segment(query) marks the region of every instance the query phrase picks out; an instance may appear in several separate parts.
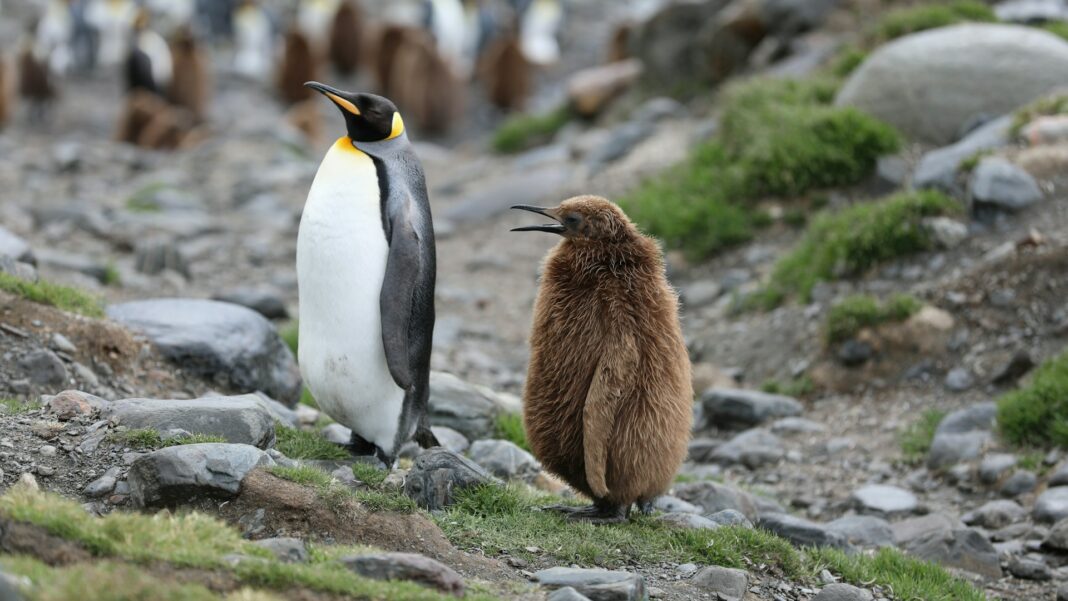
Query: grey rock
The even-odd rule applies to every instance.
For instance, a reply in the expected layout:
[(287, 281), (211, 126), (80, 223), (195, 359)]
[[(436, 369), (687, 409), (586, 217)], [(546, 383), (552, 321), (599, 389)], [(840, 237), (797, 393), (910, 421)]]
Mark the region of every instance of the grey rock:
[(573, 587), (563, 587), (552, 592), (547, 598), (548, 601), (589, 601), (589, 598), (579, 593)]
[(842, 534), (828, 529), (826, 525), (817, 523), (787, 514), (761, 514), (756, 525), (782, 537), (799, 547), (830, 547), (849, 551), (852, 547)]
[(268, 550), (284, 563), (303, 563), (308, 561), (309, 555), (304, 541), (298, 538), (288, 537), (275, 537), (254, 541), (254, 544)]
[(753, 524), (745, 515), (738, 511), (731, 509), (726, 509), (705, 515), (711, 521), (723, 526), (740, 526), (746, 528), (752, 528)]
[(535, 572), (534, 577), (541, 585), (551, 589), (570, 587), (593, 601), (642, 601), (648, 598), (643, 577), (638, 574), (622, 571), (614, 571), (598, 569), (587, 569), (560, 567), (555, 567)]
[(698, 571), (692, 579), (692, 583), (702, 591), (724, 601), (741, 601), (745, 598), (748, 587), (749, 579), (748, 573), (744, 570), (714, 566), (707, 566)]
[(997, 407), (994, 402), (983, 402), (950, 413), (943, 418), (936, 429), (936, 434), (957, 433), (966, 433), (976, 431), (983, 431), (988, 432), (993, 430), (996, 423)]
[(58, 332), (54, 332), (50, 338), (50, 345), (54, 350), (70, 354), (74, 354), (78, 351), (77, 347), (65, 336)]
[(701, 513), (701, 508), (686, 501), (670, 495), (663, 495), (656, 498), (653, 503), (654, 508), (667, 513), (692, 513), (697, 514)]
[(530, 454), (508, 440), (480, 440), (473, 443), (470, 448), (469, 455), (472, 460), (483, 467), (491, 473), (505, 480), (514, 478), (529, 479), (537, 475), (541, 469), (540, 463)]
[(451, 428), (443, 426), (432, 426), (431, 430), (439, 442), (441, 446), (454, 452), (459, 453), (464, 453), (471, 446), (469, 440), (461, 433)]
[(1045, 491), (1036, 499), (1033, 511), (1033, 520), (1040, 522), (1053, 523), (1068, 517), (1068, 486), (1051, 487)]
[(911, 541), (904, 547), (907, 552), (922, 559), (971, 572), (991, 578), (1001, 578), (1002, 572), (997, 552), (988, 540), (976, 529), (958, 529), (934, 531)]
[(1055, 467), (1052, 474), (1049, 477), (1047, 482), (1048, 486), (1053, 487), (1068, 485), (1068, 461), (1065, 461)]
[(962, 520), (965, 524), (979, 526), (991, 530), (997, 530), (1021, 521), (1027, 517), (1027, 511), (1016, 502), (1009, 500), (995, 500), (986, 503), (975, 510), (962, 516)]
[(650, 121), (632, 121), (618, 126), (611, 131), (604, 142), (592, 150), (586, 160), (591, 171), (596, 172), (609, 164), (624, 157), (636, 146), (654, 133), (655, 127)]
[(900, 547), (906, 547), (914, 541), (921, 539), (935, 533), (947, 533), (962, 526), (958, 521), (944, 514), (934, 513), (923, 516), (911, 518), (896, 522), (891, 525), (895, 544)]
[(850, 543), (859, 547), (871, 548), (876, 547), (894, 546), (894, 534), (889, 522), (879, 517), (858, 515), (856, 516), (844, 516), (828, 523), (827, 527), (830, 531), (840, 534)]
[(1063, 518), (1055, 523), (1050, 529), (1043, 542), (1046, 547), (1060, 551), (1068, 551), (1068, 518)]
[(22, 601), (23, 598), (18, 589), (24, 585), (33, 585), (24, 577), (19, 577), (5, 573), (1, 568), (0, 570), (0, 600), (5, 601)]
[(996, 483), (1016, 465), (1017, 461), (1015, 455), (1003, 453), (991, 453), (984, 457), (979, 467), (979, 478), (982, 483), (990, 485)]
[(658, 519), (662, 522), (670, 526), (689, 529), (712, 529), (719, 528), (720, 524), (700, 515), (684, 512), (670, 512), (659, 516)]
[(813, 599), (813, 601), (872, 601), (874, 597), (870, 591), (847, 584), (843, 583), (836, 583), (825, 586)]
[(0, 254), (0, 273), (4, 273), (26, 281), (33, 282), (39, 281), (39, 276), (35, 267), (28, 263), (20, 262), (8, 256)]
[(179, 274), (188, 279), (192, 278), (189, 262), (176, 241), (165, 237), (151, 237), (138, 240), (135, 246), (135, 257), (134, 268), (140, 273), (148, 275), (157, 275), (165, 271), (169, 270)]
[(839, 345), (836, 354), (837, 360), (843, 365), (847, 367), (854, 367), (862, 365), (868, 361), (873, 357), (875, 352), (870, 342), (854, 339), (850, 339)]
[(1048, 581), (1052, 579), (1053, 575), (1049, 566), (1041, 561), (1015, 556), (1009, 561), (1008, 568), (1009, 571), (1014, 577), (1026, 580), (1041, 581)]
[(1015, 497), (1032, 491), (1038, 486), (1038, 478), (1033, 472), (1026, 470), (1017, 470), (1004, 482), (999, 490), (1000, 494), (1007, 497)]
[(777, 420), (771, 424), (771, 431), (777, 434), (791, 434), (814, 433), (823, 432), (826, 428), (821, 424), (814, 421), (803, 418), (795, 417), (788, 417)]
[(978, 458), (991, 438), (990, 432), (973, 431), (962, 433), (946, 433), (936, 434), (927, 455), (926, 464), (928, 468), (934, 470), (946, 468), (964, 461), (968, 461)]
[(26, 241), (9, 230), (0, 225), (0, 255), (11, 257), (14, 261), (36, 265), (36, 260), (30, 245)]
[(379, 554), (344, 557), (340, 562), (355, 573), (367, 578), (392, 581), (398, 580), (415, 582), (455, 596), (462, 596), (466, 588), (462, 577), (454, 570), (438, 561), (422, 555), (410, 553), (383, 553)]
[(716, 301), (722, 295), (723, 289), (718, 283), (712, 280), (701, 280), (683, 287), (680, 291), (681, 300), (684, 306), (690, 308), (697, 308), (709, 305)]
[(980, 115), (1002, 115), (1068, 81), (1068, 44), (1052, 34), (1021, 26), (994, 24), (966, 24), (925, 31), (902, 37), (879, 48), (853, 73), (838, 93), (836, 104), (855, 106), (896, 127), (909, 137), (932, 144), (945, 144), (954, 140), (965, 125)]
[(971, 388), (974, 384), (974, 377), (968, 369), (959, 367), (953, 369), (948, 372), (945, 378), (945, 385), (947, 389), (956, 392), (962, 392)]
[(264, 317), (249, 309), (233, 304), (197, 299), (156, 299), (111, 305), (108, 309), (109, 317), (145, 334), (164, 356), (187, 372), (213, 381), (241, 392), (261, 391), (288, 406), (298, 403), (301, 391), (301, 380), (294, 357), (273, 326)]
[(738, 511), (750, 520), (756, 520), (758, 513), (757, 508), (752, 496), (748, 493), (724, 484), (708, 481), (699, 482), (679, 485), (675, 487), (675, 494), (680, 498), (703, 508), (706, 513), (715, 513), (727, 509)]
[(117, 483), (117, 479), (121, 473), (121, 468), (114, 467), (107, 470), (105, 474), (85, 486), (82, 493), (91, 498), (100, 498), (112, 492), (115, 488)]
[(296, 410), (292, 409), (262, 393), (258, 392), (255, 396), (265, 410), (267, 410), (273, 419), (289, 427), (296, 428), (300, 425), (300, 420)]
[(468, 459), (454, 452), (440, 448), (431, 448), (416, 458), (404, 484), (405, 494), (411, 498), (420, 506), (429, 510), (441, 509), (453, 503), (455, 491), (491, 482), (495, 479), (480, 466)]
[(288, 319), (289, 314), (283, 299), (278, 293), (270, 290), (251, 288), (238, 288), (214, 294), (213, 299), (214, 300), (240, 305), (256, 311), (268, 319)]
[(990, 382), (996, 385), (1005, 385), (1013, 383), (1026, 374), (1036, 365), (1028, 350), (1019, 350), (1013, 354), (1008, 362), (995, 372)]
[(1013, 116), (1007, 115), (984, 124), (954, 144), (933, 150), (924, 154), (917, 165), (912, 180), (913, 187), (924, 189), (936, 189), (959, 198), (964, 198), (964, 191), (958, 180), (961, 163), (981, 152), (997, 149), (1008, 145)]
[(710, 2), (690, 3), (670, 3), (665, 5), (633, 31), (629, 49), (634, 57), (639, 58), (645, 66), (644, 75), (653, 84), (659, 86), (669, 86), (675, 83), (691, 80), (704, 64), (696, 50), (695, 41), (705, 24), (711, 22), (718, 11), (730, 2), (726, 0), (715, 0)]
[(701, 393), (700, 402), (703, 406), (707, 422), (706, 426), (714, 426), (720, 428), (729, 426), (740, 427), (757, 426), (770, 419), (799, 416), (802, 411), (802, 405), (795, 399), (781, 395), (770, 394), (752, 390), (717, 388), (713, 388)]
[(912, 493), (899, 487), (879, 484), (870, 484), (857, 489), (852, 493), (851, 498), (857, 510), (863, 513), (870, 513), (878, 515), (888, 516), (908, 514), (914, 512), (918, 506), (918, 501)]
[(429, 416), (432, 424), (451, 428), (461, 433), (470, 440), (486, 439), (495, 435), (496, 419), (503, 409), (501, 400), (490, 390), (467, 383), (451, 374), (440, 372), (431, 372), (430, 381)]
[(739, 434), (726, 443), (718, 446), (711, 454), (709, 458), (711, 462), (727, 465), (741, 464), (753, 469), (778, 462), (784, 456), (785, 451), (779, 438), (767, 430), (756, 428)]
[(78, 390), (66, 390), (46, 399), (44, 404), (49, 413), (53, 414), (58, 419), (66, 421), (78, 417), (86, 417), (104, 409), (109, 405), (109, 401)]
[(656, 97), (650, 99), (644, 103), (635, 110), (632, 116), (633, 121), (643, 121), (653, 123), (668, 118), (684, 116), (687, 112), (686, 107), (675, 99), (668, 97)]
[(214, 443), (166, 447), (141, 456), (131, 465), (128, 476), (132, 503), (136, 507), (170, 507), (205, 498), (216, 499), (228, 499), (237, 495), (241, 482), (254, 468), (270, 466), (274, 463), (266, 453), (252, 445)]
[(46, 349), (39, 349), (25, 354), (18, 360), (18, 364), (32, 383), (40, 386), (59, 387), (65, 385), (68, 377), (66, 368), (63, 363), (55, 353)]
[(973, 171), (969, 180), (969, 191), (973, 205), (973, 210), (981, 211), (985, 208), (992, 208), (1005, 211), (1015, 212), (1031, 206), (1042, 199), (1042, 192), (1034, 178), (1025, 171), (1001, 157), (987, 157), (982, 159)]
[(251, 445), (264, 449), (273, 445), (275, 438), (274, 421), (258, 396), (250, 394), (239, 396), (220, 396), (181, 400), (147, 399), (126, 399), (113, 402), (102, 412), (102, 416), (109, 419), (114, 423), (136, 429), (146, 428), (162, 432), (174, 429), (179, 429), (195, 434), (222, 436), (226, 442)]

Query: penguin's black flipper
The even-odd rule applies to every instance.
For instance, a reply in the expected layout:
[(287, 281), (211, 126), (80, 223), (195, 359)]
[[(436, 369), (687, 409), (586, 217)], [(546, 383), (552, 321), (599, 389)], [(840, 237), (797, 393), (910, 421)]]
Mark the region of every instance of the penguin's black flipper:
[(420, 273), (419, 238), (408, 217), (409, 207), (404, 207), (390, 218), (390, 229), (389, 250), (380, 299), (383, 343), (389, 370), (397, 386), (408, 391), (413, 385), (413, 367), (410, 360), (409, 344), (411, 332), (414, 296)]

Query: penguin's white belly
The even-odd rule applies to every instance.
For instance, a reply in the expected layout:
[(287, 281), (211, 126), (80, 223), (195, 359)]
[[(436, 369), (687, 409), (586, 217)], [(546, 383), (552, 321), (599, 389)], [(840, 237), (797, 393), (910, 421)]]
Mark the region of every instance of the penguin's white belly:
[(297, 244), (297, 269), (299, 289), (299, 364), (306, 384), (320, 406), (330, 416), (388, 453), (392, 452), (405, 392), (391, 378), (384, 351), (379, 300), (389, 251), (382, 225), (377, 174), (372, 160), (343, 138), (329, 150), (314, 180), (302, 215)]

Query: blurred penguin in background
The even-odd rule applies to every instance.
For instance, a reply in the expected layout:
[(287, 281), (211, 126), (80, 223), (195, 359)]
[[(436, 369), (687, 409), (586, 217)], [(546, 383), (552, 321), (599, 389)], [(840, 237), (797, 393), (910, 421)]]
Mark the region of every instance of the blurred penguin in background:
[(93, 71), (97, 63), (97, 55), (99, 48), (99, 33), (89, 20), (88, 15), (92, 0), (74, 0), (70, 6), (72, 25), (70, 44), (74, 69), (86, 73)]
[(153, 17), (153, 21), (157, 30), (167, 37), (172, 37), (182, 27), (191, 25), (196, 20), (197, 14), (197, 5), (196, 0), (143, 0), (145, 6)]
[(126, 86), (129, 92), (140, 90), (164, 96), (171, 83), (173, 71), (172, 57), (169, 47), (162, 37), (149, 27), (149, 12), (143, 9), (138, 12), (132, 30), (127, 37), (129, 41), (125, 64)]
[(395, 95), (393, 85), (395, 80), (394, 65), (398, 52), (408, 41), (426, 35), (421, 30), (407, 25), (389, 24), (382, 29), (378, 37), (374, 59), (374, 71), (379, 90), (383, 95), (391, 97)]
[(14, 81), (13, 67), (9, 62), (6, 55), (0, 50), (0, 129), (4, 126), (10, 118), (14, 108), (13, 79)]
[(177, 28), (172, 41), (171, 50), (173, 61), (173, 74), (168, 96), (173, 105), (189, 110), (197, 122), (206, 120), (210, 93), (210, 61), (208, 55), (194, 35), (191, 26), (187, 25)]
[(520, 39), (513, 33), (509, 33), (495, 39), (486, 51), (479, 65), (479, 76), (483, 83), (488, 97), (492, 104), (503, 110), (522, 110), (532, 89), (532, 64), (522, 50)]
[(291, 27), (285, 36), (284, 49), (281, 64), (278, 70), (276, 83), (279, 95), (286, 104), (294, 104), (311, 98), (315, 91), (304, 86), (305, 82), (317, 80), (318, 64), (316, 54), (311, 43), (306, 35), (298, 27)]
[(397, 51), (392, 70), (392, 95), (397, 104), (420, 130), (427, 133), (443, 133), (456, 121), (462, 110), (465, 87), (450, 62), (438, 50), (435, 44), (425, 32), (417, 32), (407, 38)]
[(39, 47), (36, 37), (37, 23), (33, 23), (27, 30), (21, 45), (18, 58), (18, 84), (19, 96), (26, 101), (29, 108), (29, 117), (32, 122), (42, 122), (46, 120), (49, 107), (57, 96), (57, 91), (48, 66), (48, 56), (38, 56)]
[(497, 33), (497, 24), (499, 20), (491, 4), (482, 0), (464, 0), (465, 37), (464, 56), (464, 64), (460, 66), (465, 74), (472, 75), (475, 66), (493, 38)]
[(339, 0), (300, 0), (297, 10), (296, 21), (297, 26), (309, 42), (317, 56), (325, 56), (328, 50), (331, 29), (333, 21), (339, 5)]
[(66, 73), (72, 65), (73, 57), (70, 45), (73, 34), (74, 25), (70, 0), (50, 0), (46, 6), (45, 10), (38, 23), (36, 30), (35, 42), (36, 46), (35, 52), (39, 58), (44, 58), (49, 69), (54, 74), (60, 76)]
[(234, 71), (240, 76), (256, 81), (265, 81), (270, 73), (273, 54), (273, 33), (270, 19), (265, 11), (256, 0), (242, 0), (233, 17), (234, 41)]
[(425, 27), (433, 37), (438, 51), (448, 60), (458, 67), (466, 63), (464, 52), (467, 34), (465, 13), (463, 5), (460, 0), (425, 0), (424, 6), (425, 16)]
[(205, 34), (211, 39), (230, 38), (234, 33), (234, 24), (235, 0), (196, 0), (196, 12), (199, 23), (204, 29)]
[(138, 14), (138, 7), (130, 0), (89, 0), (90, 4), (86, 9), (85, 17), (88, 23), (95, 28), (98, 33), (100, 43), (98, 48), (97, 65), (106, 68), (116, 67), (124, 61), (128, 50), (128, 34)]
[(559, 0), (520, 0), (519, 4), (526, 5), (518, 11), (521, 48), (527, 59), (535, 64), (542, 66), (553, 64), (559, 60), (560, 49), (557, 37), (563, 22), (564, 12)]
[(362, 14), (355, 0), (343, 0), (337, 9), (332, 22), (329, 41), (329, 58), (331, 63), (338, 72), (343, 75), (350, 75), (356, 71), (362, 57), (362, 45), (364, 40)]

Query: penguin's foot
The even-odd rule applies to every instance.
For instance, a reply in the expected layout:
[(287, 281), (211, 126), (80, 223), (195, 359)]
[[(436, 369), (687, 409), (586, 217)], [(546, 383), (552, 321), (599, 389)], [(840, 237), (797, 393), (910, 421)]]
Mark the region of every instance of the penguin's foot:
[(654, 509), (653, 501), (649, 500), (643, 501), (639, 500), (636, 504), (638, 512), (646, 516), (653, 514)]
[(378, 450), (377, 446), (353, 432), (348, 445), (348, 449), (354, 456), (374, 456)]
[(628, 507), (621, 505), (593, 505), (581, 508), (567, 514), (567, 520), (572, 521), (582, 521), (594, 524), (613, 524), (625, 522), (628, 518)]
[(416, 431), (413, 439), (421, 448), (426, 449), (437, 446), (441, 446), (439, 441), (430, 429), (425, 427), (419, 427)]
[(552, 505), (541, 507), (541, 511), (570, 514), (586, 509), (586, 507), (558, 504), (560, 505)]

